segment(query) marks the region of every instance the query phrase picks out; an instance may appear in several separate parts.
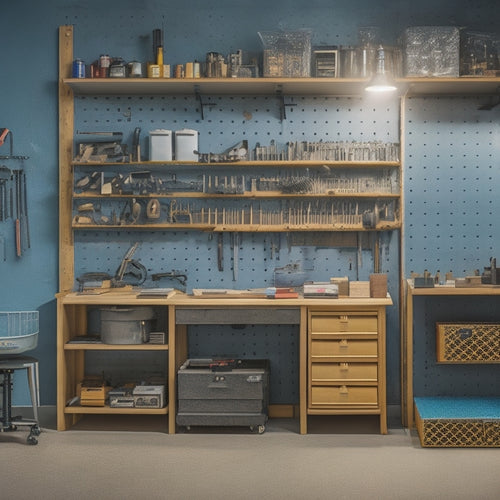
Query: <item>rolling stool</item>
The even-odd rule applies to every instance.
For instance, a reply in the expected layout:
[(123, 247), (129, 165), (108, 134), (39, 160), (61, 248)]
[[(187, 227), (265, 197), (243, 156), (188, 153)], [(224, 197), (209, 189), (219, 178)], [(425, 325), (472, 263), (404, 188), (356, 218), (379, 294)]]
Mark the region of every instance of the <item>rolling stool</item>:
[[(38, 362), (36, 358), (28, 356), (4, 356), (0, 355), (0, 374), (4, 377), (0, 386), (2, 389), (2, 409), (0, 421), (0, 432), (7, 432), (17, 430), (17, 426), (30, 426), (30, 432), (26, 442), (35, 446), (38, 442), (36, 438), (41, 432), (39, 424), (38, 411), (39, 403), (40, 399), (39, 394), (39, 385)], [(12, 417), (12, 387), (13, 389), (12, 375), (15, 371), (26, 368), (34, 418), (30, 420), (19, 417)]]

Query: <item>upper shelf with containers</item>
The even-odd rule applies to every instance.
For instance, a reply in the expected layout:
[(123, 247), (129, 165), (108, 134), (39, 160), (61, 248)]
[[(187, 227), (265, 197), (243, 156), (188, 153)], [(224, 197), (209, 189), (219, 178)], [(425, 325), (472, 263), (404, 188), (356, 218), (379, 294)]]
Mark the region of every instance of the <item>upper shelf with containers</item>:
[(374, 28), (361, 28), (359, 32), (359, 45), (354, 47), (312, 45), (310, 31), (259, 32), (264, 51), (260, 54), (248, 54), (242, 50), (227, 56), (214, 52), (207, 53), (203, 63), (192, 61), (170, 66), (163, 50), (163, 35), (161, 30), (153, 30), (153, 62), (147, 64), (136, 61), (126, 62), (120, 58), (111, 58), (105, 54), (87, 66), (78, 60), (74, 60), (71, 78), (62, 79), (77, 95), (202, 95), (218, 94), (239, 95), (330, 95), (347, 96), (362, 95), (372, 77), (383, 75), (393, 80), (400, 96), (500, 94), (500, 61), (497, 49), (499, 42), (494, 35), (448, 26), (419, 26), (406, 28), (397, 46), (381, 46), (378, 29)]

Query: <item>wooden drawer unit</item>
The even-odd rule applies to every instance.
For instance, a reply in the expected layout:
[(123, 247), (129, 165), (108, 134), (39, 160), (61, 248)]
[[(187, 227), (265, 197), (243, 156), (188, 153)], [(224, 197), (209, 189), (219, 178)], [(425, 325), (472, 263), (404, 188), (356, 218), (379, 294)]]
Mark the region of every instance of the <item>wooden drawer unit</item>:
[(355, 357), (361, 358), (368, 357), (377, 357), (377, 340), (366, 340), (354, 338), (350, 338), (347, 335), (346, 338), (325, 340), (318, 340), (312, 339), (310, 343), (310, 356), (312, 361), (334, 357), (340, 357), (344, 358)]
[(385, 309), (361, 307), (357, 310), (347, 311), (308, 310), (307, 354), (308, 376), (308, 402), (307, 411), (309, 415), (362, 414), (380, 414), (380, 425), (381, 433), (387, 433), (385, 391)]
[(339, 406), (347, 406), (351, 407), (362, 406), (376, 406), (378, 402), (378, 395), (377, 386), (349, 386), (345, 385), (337, 386), (318, 386), (312, 385), (311, 392), (310, 403), (311, 407), (324, 407), (328, 408), (332, 405)]
[(343, 314), (314, 312), (310, 316), (310, 332), (317, 335), (328, 334), (335, 334), (343, 332), (347, 332), (363, 334), (376, 334), (378, 330), (377, 314), (369, 313), (364, 314), (360, 313)]
[(314, 361), (311, 365), (311, 385), (319, 384), (324, 385), (329, 384), (333, 385), (342, 382), (356, 383), (377, 382), (378, 378), (378, 367), (377, 363), (349, 362), (339, 362), (333, 363), (327, 362), (323, 363)]

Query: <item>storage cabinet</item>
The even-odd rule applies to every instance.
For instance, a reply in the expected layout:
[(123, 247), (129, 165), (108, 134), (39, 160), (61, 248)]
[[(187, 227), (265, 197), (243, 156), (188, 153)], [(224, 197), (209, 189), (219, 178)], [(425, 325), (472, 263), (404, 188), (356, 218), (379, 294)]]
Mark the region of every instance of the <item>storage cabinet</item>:
[[(78, 395), (78, 385), (87, 375), (100, 375), (100, 373), (87, 373), (88, 358), (97, 353), (101, 359), (104, 370), (104, 377), (108, 378), (112, 373), (111, 359), (118, 353), (126, 359), (121, 363), (122, 371), (121, 376), (134, 377), (135, 372), (147, 375), (154, 374), (155, 378), (161, 378), (164, 385), (168, 388), (168, 366), (169, 344), (108, 344), (92, 341), (91, 337), (98, 331), (90, 331), (88, 319), (90, 310), (97, 307), (108, 306), (138, 306), (135, 294), (121, 292), (107, 294), (106, 298), (73, 294), (60, 294), (57, 299), (57, 321), (58, 325), (57, 340), (58, 353), (57, 418), (57, 430), (67, 430), (84, 417), (99, 415), (128, 415), (137, 417), (160, 416), (155, 422), (160, 429), (167, 430), (168, 405), (162, 408), (110, 407), (107, 403), (103, 406), (82, 406), (76, 399)], [(150, 301), (141, 299), (140, 305), (149, 305), (154, 308), (158, 316), (157, 328), (167, 329), (167, 307), (154, 300)]]
[[(406, 309), (405, 328), (402, 347), (403, 363), (403, 413), (403, 424), (412, 429), (415, 425), (415, 400), (431, 399), (441, 397), (453, 407), (453, 401), (461, 408), (466, 395), (474, 404), (463, 414), (467, 419), (482, 418), (482, 407), (476, 402), (490, 398), (497, 400), (495, 410), (489, 413), (491, 419), (498, 419), (498, 361), (490, 359), (487, 363), (480, 359), (482, 353), (495, 351), (496, 338), (491, 335), (492, 344), (479, 350), (477, 344), (467, 350), (465, 358), (451, 363), (438, 359), (439, 340), (436, 340), (436, 323), (462, 322), (467, 321), (471, 323), (485, 322), (498, 323), (498, 302), (500, 298), (500, 288), (488, 286), (476, 287), (466, 287), (436, 286), (429, 288), (414, 287), (413, 280), (407, 280), (405, 302)], [(446, 423), (448, 409), (446, 404), (438, 405), (430, 413), (435, 417), (442, 409), (444, 417), (440, 420)], [(472, 330), (465, 330), (462, 342), (473, 341)]]
[(308, 312), (308, 397), (307, 410), (309, 415), (326, 414), (376, 414), (380, 416), (380, 433), (387, 433), (386, 413), (385, 376), (385, 312), (383, 308), (368, 310), (353, 309), (341, 311), (311, 308)]

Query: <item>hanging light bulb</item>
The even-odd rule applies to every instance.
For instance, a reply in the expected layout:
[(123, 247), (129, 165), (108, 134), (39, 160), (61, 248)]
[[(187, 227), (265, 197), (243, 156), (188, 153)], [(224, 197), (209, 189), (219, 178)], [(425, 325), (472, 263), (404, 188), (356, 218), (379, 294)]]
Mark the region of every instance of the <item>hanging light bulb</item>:
[(368, 84), (365, 88), (366, 91), (371, 92), (391, 92), (397, 90), (396, 85), (385, 71), (385, 53), (381, 44), (377, 50), (377, 67), (375, 75), (371, 79)]

